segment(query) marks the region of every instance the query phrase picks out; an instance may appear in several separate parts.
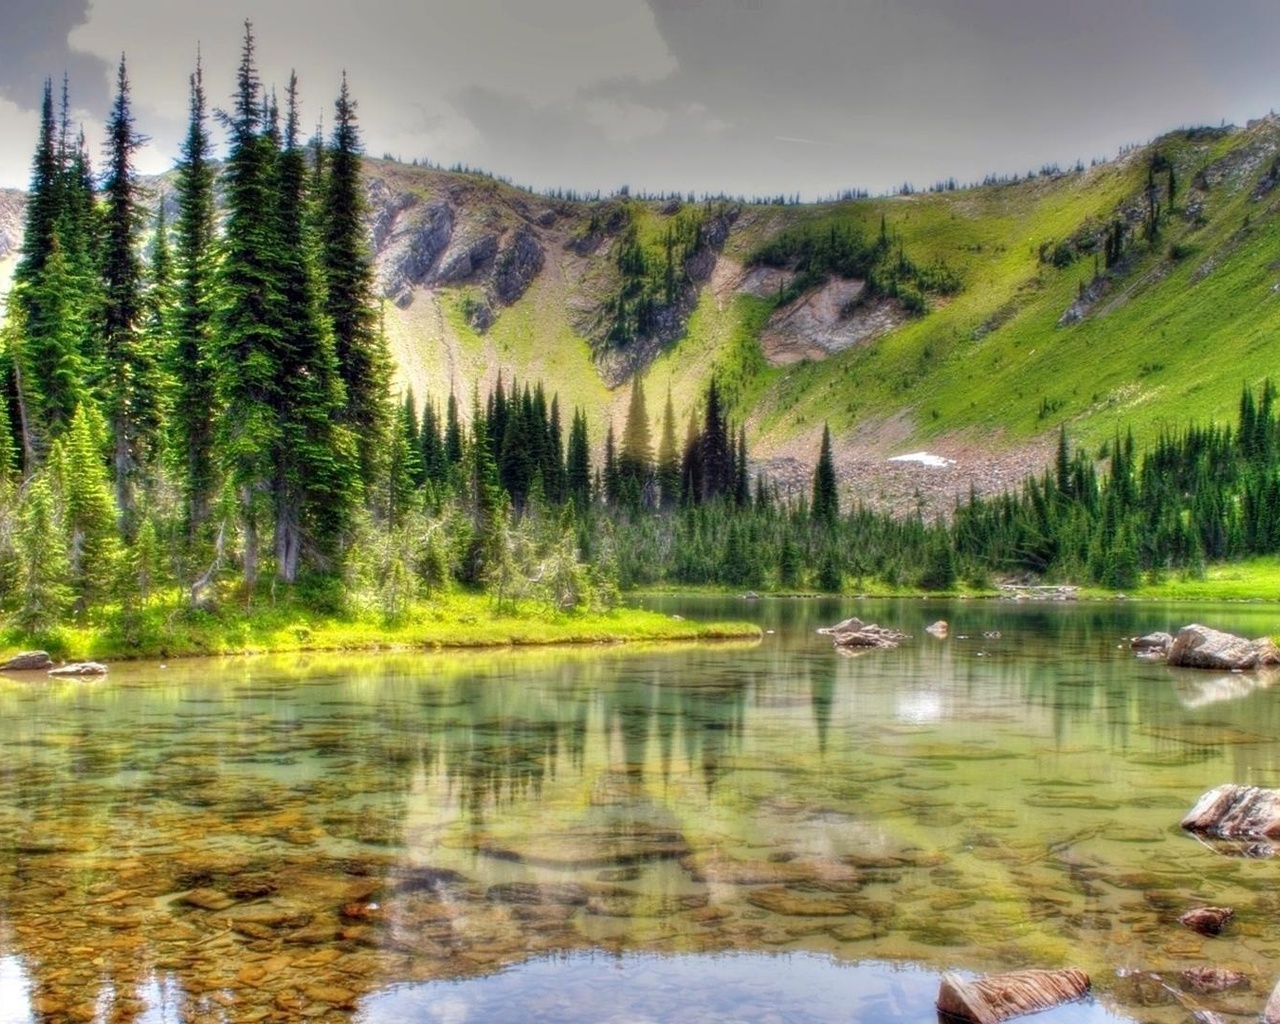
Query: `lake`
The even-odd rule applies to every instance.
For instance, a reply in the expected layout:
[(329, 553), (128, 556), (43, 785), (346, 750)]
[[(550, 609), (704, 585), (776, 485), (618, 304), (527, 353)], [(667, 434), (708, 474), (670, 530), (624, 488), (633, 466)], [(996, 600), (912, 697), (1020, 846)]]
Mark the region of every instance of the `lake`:
[[(1077, 964), (1092, 976), (1094, 997), (1035, 1017), (1039, 1022), (1186, 1022), (1196, 1010), (1254, 1021), (1280, 973), (1280, 859), (1226, 856), (1176, 827), (1201, 792), (1226, 781), (1280, 787), (1280, 693), (1247, 676), (1176, 670), (1134, 657), (1123, 638), (1196, 621), (1255, 636), (1280, 630), (1280, 608), (1256, 605), (671, 599), (644, 602), (676, 615), (755, 619), (768, 631), (761, 643), (647, 649), (607, 648), (388, 655), (305, 655), (114, 666), (104, 682), (0, 679), (0, 1022), (432, 1021), (933, 1022), (939, 976)], [(843, 656), (813, 630), (852, 614), (914, 635), (898, 649)], [(1177, 923), (1185, 909), (1210, 904), (1236, 909), (1225, 934), (1207, 939)], [(1197, 970), (1208, 965), (1236, 972), (1222, 992)], [(945, 641), (923, 632), (938, 617), (952, 624)]]

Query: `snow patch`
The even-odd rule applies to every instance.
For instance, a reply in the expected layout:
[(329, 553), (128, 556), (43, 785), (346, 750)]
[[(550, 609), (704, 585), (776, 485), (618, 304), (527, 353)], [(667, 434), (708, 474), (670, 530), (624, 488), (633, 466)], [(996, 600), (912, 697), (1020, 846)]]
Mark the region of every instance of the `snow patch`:
[(954, 460), (922, 451), (888, 458), (889, 462), (912, 462), (936, 468), (945, 468), (956, 464)]

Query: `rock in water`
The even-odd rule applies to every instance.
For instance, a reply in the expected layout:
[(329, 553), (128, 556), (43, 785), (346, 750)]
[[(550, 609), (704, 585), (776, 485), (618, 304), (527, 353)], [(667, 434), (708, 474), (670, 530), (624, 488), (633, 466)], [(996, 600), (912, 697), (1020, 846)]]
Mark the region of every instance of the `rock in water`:
[(1189, 831), (1224, 838), (1239, 838), (1280, 837), (1280, 791), (1256, 787), (1225, 784), (1205, 793), (1181, 821), (1180, 826)]
[(1216, 907), (1201, 907), (1186, 912), (1179, 917), (1178, 921), (1186, 927), (1203, 935), (1210, 936), (1219, 935), (1234, 915), (1234, 910), (1230, 908)]
[(1280, 1024), (1280, 982), (1278, 982), (1271, 993), (1260, 1018), (1260, 1024)]
[(1077, 968), (1066, 968), (1058, 970), (1030, 970), (988, 976), (969, 982), (950, 972), (943, 975), (936, 1004), (940, 1013), (952, 1019), (980, 1024), (995, 1024), (1013, 1017), (1045, 1010), (1083, 997), (1090, 990), (1090, 981), (1085, 972)]
[(925, 632), (939, 639), (943, 639), (947, 638), (949, 631), (948, 623), (944, 620), (939, 620), (926, 627)]
[(94, 662), (81, 662), (77, 663), (71, 663), (49, 670), (48, 675), (53, 676), (88, 676), (105, 675), (108, 670), (105, 664)]
[(22, 651), (0, 664), (0, 671), (13, 671), (46, 670), (54, 666), (48, 653), (42, 650)]
[(1192, 624), (1181, 628), (1169, 649), (1168, 664), (1174, 666), (1234, 671), (1251, 669), (1276, 664), (1280, 654), (1268, 637), (1254, 641), (1197, 624)]
[(1157, 653), (1166, 656), (1174, 639), (1168, 632), (1158, 631), (1143, 636), (1132, 638), (1130, 642), (1130, 648), (1135, 651)]

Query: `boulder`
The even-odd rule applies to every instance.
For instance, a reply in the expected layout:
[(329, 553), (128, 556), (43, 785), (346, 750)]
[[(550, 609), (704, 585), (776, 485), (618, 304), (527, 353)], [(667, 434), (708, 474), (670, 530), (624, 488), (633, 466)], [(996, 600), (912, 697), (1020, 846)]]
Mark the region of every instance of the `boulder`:
[(949, 624), (944, 620), (939, 620), (925, 628), (925, 632), (939, 639), (946, 639), (949, 633)]
[(1238, 988), (1248, 988), (1250, 983), (1248, 976), (1239, 972), (1216, 966), (1198, 966), (1179, 971), (1179, 979), (1184, 987), (1199, 994), (1211, 994)]
[(47, 652), (42, 650), (33, 650), (18, 653), (0, 664), (0, 671), (23, 671), (46, 670), (52, 667), (54, 663)]
[(1205, 793), (1181, 821), (1181, 827), (1188, 831), (1223, 838), (1280, 838), (1280, 791), (1258, 787), (1225, 784)]
[(1056, 970), (1028, 970), (988, 976), (972, 981), (967, 981), (949, 971), (943, 975), (936, 1004), (939, 1013), (951, 1019), (979, 1024), (994, 1024), (1016, 1016), (1033, 1013), (1082, 998), (1090, 991), (1090, 981), (1086, 973), (1076, 967)]
[(90, 676), (105, 675), (108, 670), (106, 665), (96, 662), (78, 662), (64, 665), (48, 670), (48, 676)]
[(1197, 624), (1191, 624), (1180, 629), (1169, 648), (1168, 665), (1217, 670), (1239, 671), (1280, 664), (1280, 652), (1269, 638), (1251, 640)]
[(851, 617), (831, 627), (821, 627), (815, 631), (821, 635), (831, 635), (843, 632), (859, 630), (865, 625), (858, 617)]
[(1260, 1018), (1260, 1024), (1280, 1024), (1280, 982), (1278, 982), (1271, 992)]
[(838, 632), (832, 634), (834, 647), (843, 647), (890, 649), (897, 647), (900, 640), (907, 638), (907, 634), (873, 624), (867, 624), (860, 628)]
[(1174, 639), (1171, 634), (1161, 631), (1157, 631), (1144, 636), (1131, 638), (1130, 648), (1135, 651), (1167, 655)]
[(1179, 922), (1188, 928), (1203, 935), (1212, 936), (1220, 934), (1234, 915), (1234, 910), (1230, 908), (1216, 907), (1199, 907), (1186, 912), (1178, 918)]

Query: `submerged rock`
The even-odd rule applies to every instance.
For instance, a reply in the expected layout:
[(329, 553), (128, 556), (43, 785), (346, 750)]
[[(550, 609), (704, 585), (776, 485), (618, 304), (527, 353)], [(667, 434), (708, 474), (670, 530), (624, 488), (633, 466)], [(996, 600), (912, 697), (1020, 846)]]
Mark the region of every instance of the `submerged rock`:
[(1280, 1024), (1280, 982), (1278, 982), (1271, 992), (1260, 1018), (1260, 1024)]
[(55, 665), (47, 652), (42, 650), (33, 650), (21, 652), (0, 663), (0, 671), (24, 671), (47, 670)]
[(1179, 971), (1179, 979), (1185, 987), (1199, 994), (1210, 994), (1238, 988), (1247, 988), (1250, 983), (1248, 976), (1239, 972), (1216, 966), (1200, 966)]
[(1191, 624), (1180, 629), (1169, 648), (1168, 663), (1173, 666), (1219, 670), (1240, 671), (1280, 664), (1280, 652), (1269, 638), (1251, 640), (1196, 624)]
[(49, 670), (48, 675), (61, 677), (94, 676), (107, 674), (108, 670), (106, 665), (96, 662), (76, 662), (57, 667)]
[(1280, 837), (1280, 791), (1257, 787), (1226, 784), (1205, 793), (1181, 821), (1180, 826), (1188, 831), (1224, 838), (1245, 838)]
[(1066, 968), (1058, 970), (1030, 970), (988, 976), (969, 982), (952, 973), (943, 974), (936, 1005), (939, 1013), (952, 1019), (980, 1024), (995, 1024), (1010, 1018), (1039, 1011), (1082, 998), (1090, 989), (1090, 980), (1085, 972), (1077, 968)]
[(1149, 654), (1162, 656), (1167, 655), (1174, 639), (1171, 634), (1161, 631), (1157, 631), (1140, 637), (1131, 638), (1130, 645), (1132, 650)]
[(874, 624), (867, 624), (854, 616), (833, 626), (820, 628), (816, 631), (822, 635), (831, 635), (834, 646), (841, 648), (868, 648), (889, 649), (897, 647), (899, 641), (908, 638), (907, 634)]
[(1234, 915), (1234, 910), (1230, 908), (1216, 907), (1201, 907), (1188, 911), (1179, 917), (1179, 922), (1188, 928), (1203, 935), (1211, 936), (1220, 934)]

